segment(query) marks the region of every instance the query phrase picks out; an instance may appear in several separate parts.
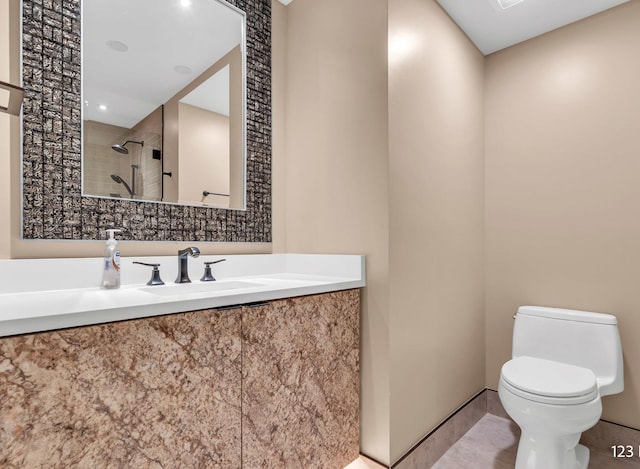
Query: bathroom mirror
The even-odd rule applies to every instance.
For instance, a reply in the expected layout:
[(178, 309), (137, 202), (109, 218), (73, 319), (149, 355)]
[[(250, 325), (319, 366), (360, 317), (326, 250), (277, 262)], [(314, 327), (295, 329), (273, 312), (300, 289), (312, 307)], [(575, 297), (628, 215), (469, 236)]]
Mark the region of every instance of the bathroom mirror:
[(246, 139), (245, 124), (246, 94), (245, 12), (219, 0), (82, 0), (82, 195), (238, 209), (245, 209)]
[[(246, 101), (240, 137), (244, 147), (246, 141), (244, 211), (204, 205), (200, 200), (187, 204), (130, 199), (123, 184), (116, 185), (120, 197), (83, 195), (82, 121), (86, 106), (82, 97), (82, 0), (48, 1), (22, 0), (22, 85), (25, 91), (22, 118), (22, 238), (27, 239), (104, 240), (104, 228), (123, 228), (121, 236), (123, 240), (271, 243), (271, 0), (225, 0), (242, 16), (246, 35), (246, 48), (241, 57), (246, 68), (242, 96)], [(133, 153), (140, 144), (118, 140), (106, 142), (107, 150), (117, 157), (126, 155), (111, 150), (111, 145), (121, 145)], [(130, 185), (130, 163), (118, 173), (112, 173)], [(169, 129), (166, 104), (156, 116), (164, 120), (164, 137)], [(154, 0), (152, 10), (169, 4), (171, 0)], [(120, 81), (130, 72), (119, 68), (117, 77)], [(171, 151), (164, 141), (162, 149), (162, 158)], [(175, 103), (185, 98), (190, 92), (185, 90), (185, 95), (176, 95)], [(125, 2), (131, 9), (143, 0)], [(194, 47), (204, 41), (198, 36), (191, 43)], [(154, 57), (159, 60), (165, 51), (157, 50)], [(215, 0), (192, 0), (194, 5)], [(103, 0), (114, 5), (116, 0)], [(230, 67), (230, 88), (233, 80)], [(239, 141), (230, 133), (230, 140)]]

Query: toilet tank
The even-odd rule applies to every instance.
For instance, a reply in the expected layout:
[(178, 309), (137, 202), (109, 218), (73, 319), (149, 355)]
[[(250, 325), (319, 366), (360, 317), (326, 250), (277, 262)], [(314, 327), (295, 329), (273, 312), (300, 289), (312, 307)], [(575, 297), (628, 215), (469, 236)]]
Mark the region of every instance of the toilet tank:
[(614, 315), (564, 309), (521, 305), (515, 317), (512, 354), (514, 358), (521, 356), (528, 356), (566, 363), (590, 369), (595, 373), (601, 396), (622, 392), (624, 388), (622, 349), (617, 324), (617, 319)]

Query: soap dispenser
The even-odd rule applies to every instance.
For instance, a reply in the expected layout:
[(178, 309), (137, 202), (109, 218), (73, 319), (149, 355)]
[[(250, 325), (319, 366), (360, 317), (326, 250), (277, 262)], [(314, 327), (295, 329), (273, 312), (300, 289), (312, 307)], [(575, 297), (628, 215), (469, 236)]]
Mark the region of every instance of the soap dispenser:
[(106, 246), (104, 254), (102, 289), (116, 289), (120, 287), (120, 253), (117, 248), (117, 241), (115, 238), (114, 233), (122, 231), (118, 229), (107, 229), (106, 232), (108, 233), (109, 237), (106, 242)]

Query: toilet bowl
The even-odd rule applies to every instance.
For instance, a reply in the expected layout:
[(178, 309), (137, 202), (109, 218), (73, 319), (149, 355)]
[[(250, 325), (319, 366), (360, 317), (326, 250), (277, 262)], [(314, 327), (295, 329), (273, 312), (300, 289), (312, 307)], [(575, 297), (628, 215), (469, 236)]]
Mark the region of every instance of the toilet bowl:
[(601, 396), (623, 391), (622, 352), (615, 316), (554, 308), (520, 307), (515, 318), (512, 359), (503, 365), (498, 386), (499, 397), (506, 412), (521, 429), (515, 469), (586, 469), (589, 461), (589, 450), (578, 443), (582, 433), (596, 424), (602, 413)]
[(498, 388), (499, 397), (506, 411), (522, 430), (517, 453), (516, 469), (587, 469), (590, 453), (587, 448), (578, 444), (581, 433), (595, 425), (601, 416), (602, 407), (595, 376), (591, 370), (561, 363), (529, 357), (519, 357), (506, 363), (503, 367)]

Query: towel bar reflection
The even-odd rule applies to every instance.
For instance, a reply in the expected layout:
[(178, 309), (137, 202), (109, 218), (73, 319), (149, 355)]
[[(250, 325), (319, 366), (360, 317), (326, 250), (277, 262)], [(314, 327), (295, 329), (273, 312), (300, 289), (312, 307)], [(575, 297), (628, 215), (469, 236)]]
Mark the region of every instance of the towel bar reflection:
[(0, 88), (9, 92), (9, 97), (6, 106), (0, 104), (0, 112), (6, 113), (18, 116), (20, 113), (20, 111), (24, 97), (24, 88), (1, 81), (0, 80)]
[(230, 197), (230, 195), (229, 194), (217, 193), (208, 191), (204, 190), (206, 191), (203, 191), (203, 197), (208, 197), (206, 196), (212, 195)]

